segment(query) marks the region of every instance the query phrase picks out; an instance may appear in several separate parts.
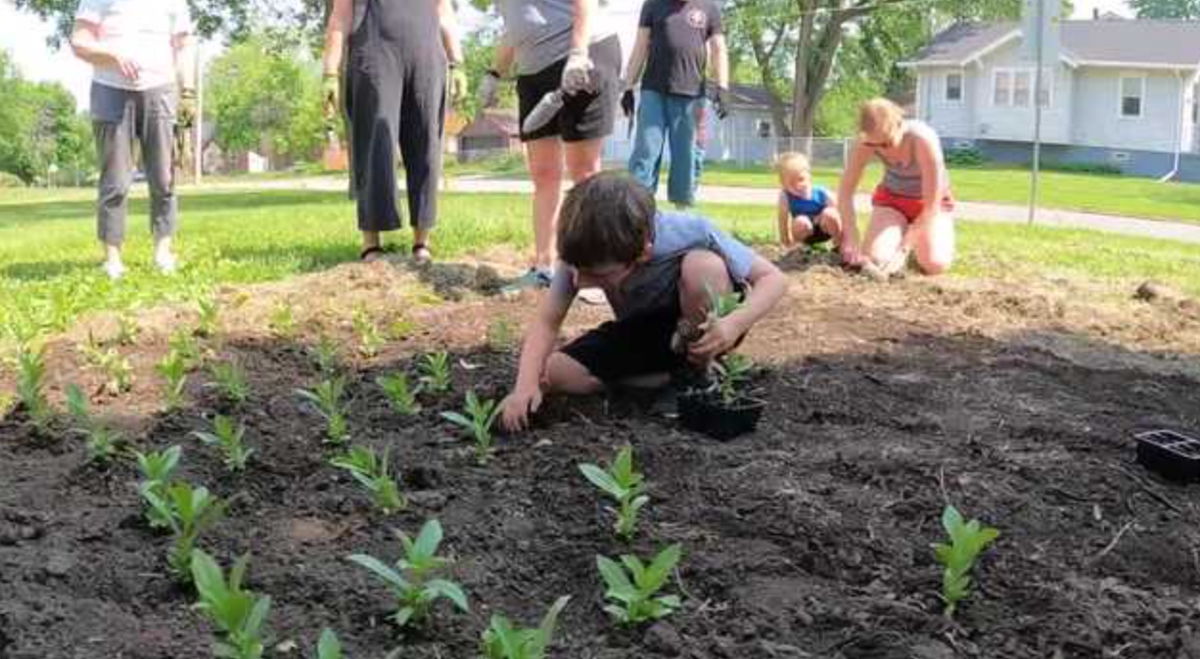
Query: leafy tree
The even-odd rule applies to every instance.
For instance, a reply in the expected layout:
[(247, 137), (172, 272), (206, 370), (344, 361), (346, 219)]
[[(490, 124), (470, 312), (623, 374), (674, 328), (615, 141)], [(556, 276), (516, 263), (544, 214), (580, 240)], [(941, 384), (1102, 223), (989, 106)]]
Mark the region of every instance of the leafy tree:
[[(474, 117), (480, 110), (477, 93), (478, 87), (487, 71), (492, 65), (496, 48), (501, 36), (496, 28), (483, 28), (465, 36), (463, 40), (464, 67), (468, 77), (470, 93), (456, 105), (455, 110), (466, 117)], [(512, 85), (502, 85), (499, 100), (499, 107), (512, 108), (516, 107), (516, 95)]]
[(208, 66), (205, 107), (216, 126), (215, 142), (226, 152), (265, 150), (282, 157), (303, 159), (314, 156), (320, 147), (324, 124), (320, 103), (320, 65), (307, 53), (292, 45), (283, 45), (264, 35), (251, 35), (244, 41), (231, 47)]
[(1146, 19), (1177, 19), (1200, 20), (1200, 0), (1129, 0), (1129, 5), (1136, 11), (1139, 18)]
[(64, 173), (88, 171), (94, 163), (94, 152), (89, 121), (76, 113), (75, 100), (63, 86), (57, 83), (34, 83), (23, 79), (6, 52), (0, 52), (0, 98), (5, 99), (0, 105), (0, 170), (15, 175), (27, 184), (43, 179), (52, 164)]

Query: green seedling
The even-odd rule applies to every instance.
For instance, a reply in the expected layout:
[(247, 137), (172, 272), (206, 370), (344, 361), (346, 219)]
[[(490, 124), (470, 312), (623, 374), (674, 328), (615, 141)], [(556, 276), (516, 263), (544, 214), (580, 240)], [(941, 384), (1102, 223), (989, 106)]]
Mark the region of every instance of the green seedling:
[(965, 522), (960, 512), (953, 505), (947, 505), (942, 516), (942, 524), (951, 542), (947, 544), (940, 543), (933, 545), (937, 560), (944, 566), (941, 596), (946, 605), (943, 613), (949, 618), (953, 616), (959, 602), (968, 596), (971, 580), (970, 573), (979, 554), (1001, 534), (997, 529), (983, 526), (977, 519)]
[(369, 359), (376, 356), (385, 343), (385, 339), (377, 326), (365, 309), (360, 308), (354, 312), (352, 323), (359, 338), (359, 351), (362, 356)]
[(487, 328), (486, 339), (489, 349), (495, 352), (501, 353), (511, 351), (517, 340), (517, 332), (512, 322), (506, 318), (498, 318), (489, 323)]
[(202, 355), (200, 347), (195, 338), (190, 332), (181, 329), (172, 334), (168, 344), (170, 351), (178, 354), (184, 365), (185, 370), (190, 371), (201, 363), (202, 359)]
[(338, 345), (328, 336), (323, 334), (319, 339), (318, 343), (310, 349), (310, 353), (320, 372), (325, 375), (332, 375), (336, 373), (340, 367), (339, 360), (339, 352)]
[(537, 628), (529, 629), (516, 628), (507, 618), (499, 614), (493, 614), (489, 627), (484, 633), (482, 644), (485, 659), (545, 659), (548, 646), (551, 641), (558, 617), (570, 600), (570, 596), (562, 596), (553, 604)]
[(711, 363), (711, 371), (715, 380), (715, 385), (723, 403), (728, 406), (733, 405), (742, 397), (742, 386), (750, 381), (754, 366), (753, 361), (742, 355), (730, 354)]
[(199, 599), (195, 607), (206, 614), (221, 634), (221, 640), (213, 645), (213, 656), (229, 659), (261, 659), (266, 648), (265, 623), (271, 607), (271, 597), (257, 595), (242, 587), (250, 555), (244, 555), (238, 559), (230, 570), (227, 581), (221, 568), (213, 558), (200, 549), (192, 551), (190, 562), (190, 571)]
[(291, 339), (296, 335), (297, 329), (297, 324), (292, 307), (286, 303), (279, 303), (271, 313), (268, 321), (270, 329), (279, 337), (285, 339)]
[(445, 419), (469, 432), (475, 444), (477, 462), (481, 465), (487, 464), (493, 450), (493, 438), (491, 429), (501, 410), (496, 400), (480, 400), (472, 389), (466, 394), (465, 409), (466, 415), (456, 412), (443, 412), (441, 416)]
[(603, 608), (621, 624), (633, 624), (665, 618), (681, 606), (680, 597), (672, 595), (655, 597), (656, 593), (665, 585), (669, 576), (681, 558), (681, 545), (674, 544), (660, 552), (648, 566), (635, 556), (623, 555), (620, 563), (603, 556), (596, 556), (598, 568), (607, 587), (605, 597), (616, 602)]
[(397, 483), (389, 471), (389, 452), (386, 448), (381, 459), (372, 449), (364, 447), (353, 447), (345, 454), (331, 460), (332, 465), (346, 470), (370, 493), (376, 506), (387, 515), (405, 509), (408, 503), (400, 493)]
[(198, 309), (198, 317), (197, 324), (194, 330), (194, 335), (207, 338), (215, 335), (217, 331), (219, 312), (219, 305), (216, 299), (211, 297), (202, 298), (197, 301)]
[(86, 450), (88, 462), (103, 466), (111, 462), (118, 454), (121, 443), (120, 435), (112, 431), (99, 422), (92, 416), (86, 396), (76, 384), (68, 385), (66, 394), (68, 411), (78, 426), (76, 430), (86, 437)]
[(34, 347), (27, 345), (21, 348), (17, 355), (18, 369), (17, 394), (24, 408), (37, 427), (45, 428), (52, 415), (52, 410), (45, 394), (45, 358), (44, 347)]
[(436, 601), (441, 598), (449, 599), (456, 607), (465, 612), (469, 611), (465, 593), (457, 583), (432, 576), (448, 564), (448, 559), (436, 556), (443, 534), (441, 524), (436, 520), (429, 520), (422, 528), (414, 541), (401, 531), (395, 532), (404, 547), (405, 556), (397, 561), (396, 570), (370, 555), (357, 554), (349, 556), (348, 560), (372, 572), (388, 586), (396, 598), (398, 608), (393, 617), (397, 625), (402, 627), (412, 622), (422, 621)]
[(723, 318), (729, 315), (741, 307), (744, 303), (740, 294), (735, 292), (723, 293), (719, 293), (706, 283), (705, 288), (709, 301), (709, 305), (708, 316), (710, 320)]
[(133, 370), (129, 361), (125, 358), (114, 348), (103, 348), (89, 330), (87, 341), (77, 347), (89, 364), (104, 373), (106, 380), (104, 387), (106, 392), (114, 396), (130, 390), (132, 386)]
[(317, 649), (317, 659), (344, 659), (343, 651), (339, 640), (336, 634), (330, 629), (326, 628), (322, 632), (319, 638)]
[[(173, 446), (162, 451), (146, 453), (138, 452), (134, 453), (142, 479), (139, 485), (139, 491), (147, 504), (152, 499), (146, 495), (147, 491), (154, 499), (163, 500), (167, 499), (167, 490), (181, 458), (182, 450), (181, 446)], [(171, 529), (171, 521), (169, 516), (163, 516), (162, 511), (148, 504), (145, 515), (150, 528)]]
[(326, 421), (326, 443), (338, 445), (345, 443), (349, 437), (349, 432), (347, 416), (347, 407), (343, 400), (345, 387), (345, 381), (343, 377), (337, 377), (321, 382), (313, 391), (297, 389), (295, 393), (313, 404), (317, 411)]
[(142, 497), (154, 511), (157, 518), (167, 521), (174, 537), (173, 545), (168, 556), (168, 563), (173, 574), (184, 583), (191, 577), (190, 567), (192, 552), (200, 535), (218, 521), (224, 513), (226, 504), (215, 497), (204, 487), (193, 488), (189, 483), (178, 482), (167, 486), (165, 496), (160, 496), (147, 487), (141, 490)]
[(164, 378), (166, 385), (164, 392), (164, 404), (167, 411), (175, 410), (183, 404), (185, 389), (188, 377), (188, 359), (184, 354), (176, 350), (172, 349), (156, 367), (157, 372)]
[(407, 376), (401, 372), (393, 375), (377, 377), (376, 383), (384, 393), (391, 407), (398, 413), (404, 416), (413, 416), (421, 411), (421, 407), (417, 400), (417, 395), (420, 390), (419, 386), (414, 388), (410, 386)]
[(249, 398), (250, 391), (244, 370), (236, 361), (215, 363), (210, 366), (210, 374), (213, 381), (208, 385), (216, 390), (223, 399), (235, 405), (243, 403)]
[(141, 329), (136, 319), (130, 311), (127, 310), (120, 313), (117, 318), (117, 334), (115, 339), (118, 344), (124, 346), (131, 346), (135, 344)]
[(587, 463), (579, 465), (580, 472), (594, 485), (614, 499), (618, 505), (615, 533), (626, 542), (633, 538), (639, 512), (650, 499), (645, 494), (644, 476), (633, 469), (633, 448), (627, 445), (618, 452), (611, 466), (606, 470), (596, 465)]
[(245, 429), (243, 425), (236, 425), (231, 418), (221, 415), (215, 415), (213, 422), (213, 433), (196, 431), (192, 434), (198, 439), (208, 445), (218, 447), (222, 453), (225, 466), (232, 472), (238, 472), (244, 470), (249, 457), (254, 453), (254, 449), (248, 448), (244, 443)]
[(449, 354), (443, 351), (425, 355), (420, 365), (422, 374), (420, 381), (424, 388), (431, 393), (445, 393), (451, 390), (451, 371)]
[(394, 341), (399, 341), (404, 339), (411, 335), (416, 326), (414, 322), (404, 317), (400, 317), (393, 321), (388, 327), (387, 333), (389, 338)]

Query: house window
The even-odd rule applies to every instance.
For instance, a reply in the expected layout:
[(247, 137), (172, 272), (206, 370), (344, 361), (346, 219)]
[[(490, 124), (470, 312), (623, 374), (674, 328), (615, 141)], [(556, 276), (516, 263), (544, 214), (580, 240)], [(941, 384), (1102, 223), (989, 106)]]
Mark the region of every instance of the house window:
[(962, 102), (963, 96), (963, 75), (960, 73), (948, 73), (945, 77), (945, 101), (949, 104), (958, 104)]
[(772, 122), (765, 120), (758, 120), (756, 128), (757, 134), (759, 138), (770, 138), (772, 134)]
[(1143, 116), (1143, 107), (1145, 87), (1145, 78), (1140, 76), (1121, 76), (1120, 81), (1120, 116), (1124, 118), (1139, 118)]
[(1012, 104), (1015, 107), (1028, 107), (1030, 104), (1030, 97), (1032, 72), (1026, 70), (1014, 71), (1013, 78)]
[(1012, 85), (1012, 77), (1010, 72), (1006, 70), (996, 70), (994, 76), (994, 82), (993, 105), (1002, 107), (1011, 105)]
[[(993, 106), (1001, 107), (1028, 108), (1032, 106), (1033, 89), (1037, 69), (1019, 68), (995, 69), (994, 76)], [(1038, 102), (1043, 108), (1051, 105), (1054, 80), (1054, 71), (1049, 69), (1043, 71), (1042, 82), (1038, 95)]]

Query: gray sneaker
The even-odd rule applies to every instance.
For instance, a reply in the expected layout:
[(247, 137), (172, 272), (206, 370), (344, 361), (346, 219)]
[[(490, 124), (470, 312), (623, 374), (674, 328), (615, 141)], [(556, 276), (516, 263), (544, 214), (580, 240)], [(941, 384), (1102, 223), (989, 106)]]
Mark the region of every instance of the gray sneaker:
[(530, 268), (526, 273), (506, 285), (501, 289), (502, 293), (515, 293), (529, 289), (544, 289), (550, 287), (552, 280), (552, 276), (550, 272), (544, 269), (538, 268)]

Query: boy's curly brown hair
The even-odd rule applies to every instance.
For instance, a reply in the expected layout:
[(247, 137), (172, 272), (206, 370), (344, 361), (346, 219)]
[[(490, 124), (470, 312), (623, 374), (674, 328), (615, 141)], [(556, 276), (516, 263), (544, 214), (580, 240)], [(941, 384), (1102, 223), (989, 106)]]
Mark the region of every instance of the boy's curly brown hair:
[(656, 205), (653, 195), (645, 188), (627, 175), (614, 172), (602, 172), (578, 184), (566, 196), (561, 209), (557, 233), (557, 247), (561, 260), (574, 267), (586, 268), (615, 263), (628, 264), (636, 262), (644, 253), (646, 245), (653, 242)]

